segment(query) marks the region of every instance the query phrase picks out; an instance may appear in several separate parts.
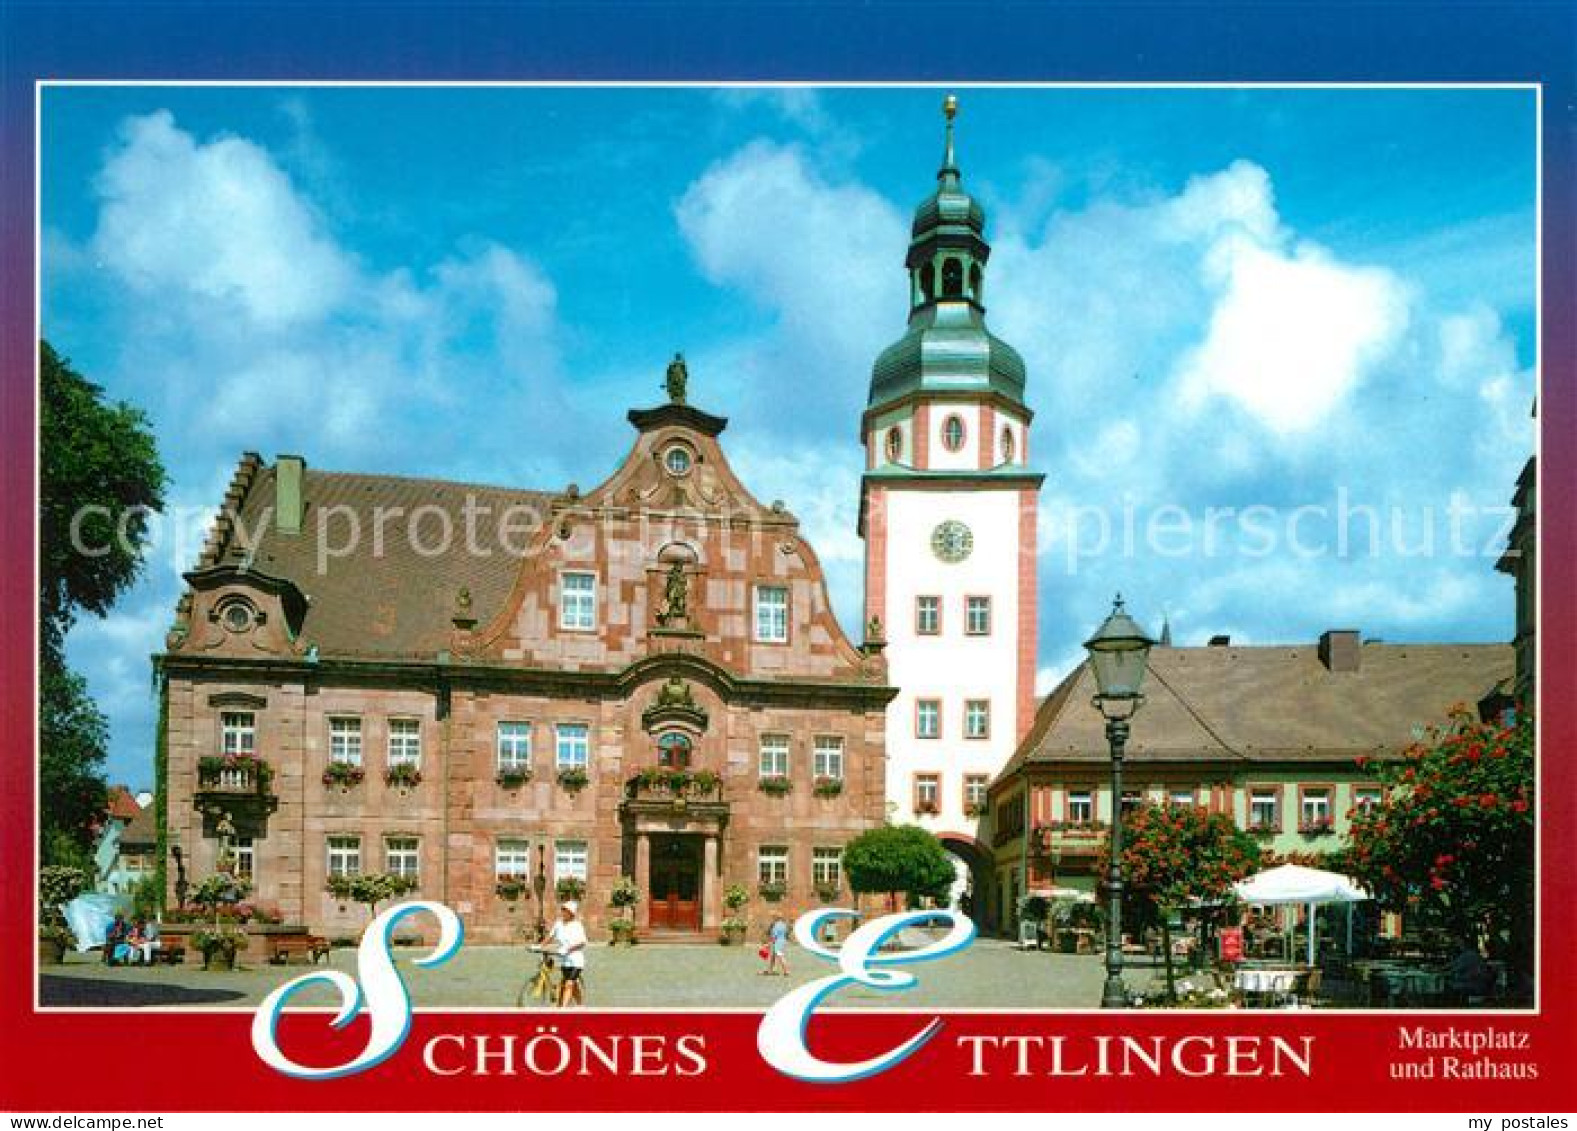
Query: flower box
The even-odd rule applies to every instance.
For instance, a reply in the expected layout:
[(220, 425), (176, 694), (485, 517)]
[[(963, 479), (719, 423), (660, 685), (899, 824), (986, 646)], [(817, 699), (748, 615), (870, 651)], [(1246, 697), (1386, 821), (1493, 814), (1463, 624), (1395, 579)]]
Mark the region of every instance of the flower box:
[(422, 778), (419, 768), (413, 763), (397, 763), (387, 767), (384, 775), (385, 781), (388, 786), (407, 790), (419, 784)]
[(840, 898), (841, 888), (839, 884), (823, 883), (815, 886), (815, 893), (821, 902), (829, 904), (836, 902)]
[(365, 775), (364, 769), (359, 765), (342, 761), (330, 761), (322, 775), (323, 785), (331, 787), (336, 786), (346, 790), (363, 782)]
[(761, 792), (770, 796), (782, 797), (792, 791), (792, 782), (788, 777), (780, 775), (761, 776), (758, 782), (758, 788)]
[(1333, 822), (1328, 819), (1324, 820), (1300, 823), (1298, 831), (1301, 835), (1313, 837), (1331, 835), (1334, 831)]
[(584, 881), (575, 877), (565, 877), (558, 880), (555, 885), (555, 893), (559, 902), (563, 903), (571, 900), (578, 901), (584, 898), (586, 891), (586, 885)]
[(816, 796), (824, 798), (833, 798), (841, 795), (844, 788), (844, 782), (841, 777), (820, 776), (815, 779), (813, 791)]
[(516, 789), (531, 781), (532, 773), (527, 767), (500, 768), (495, 775), (495, 780), (498, 785), (506, 789)]
[(528, 881), (524, 876), (506, 875), (497, 878), (495, 882), (495, 893), (498, 897), (511, 902), (528, 897), (529, 893)]
[(578, 767), (566, 767), (558, 771), (557, 780), (559, 786), (571, 795), (577, 794), (589, 784), (589, 775), (585, 769)]
[(786, 896), (787, 890), (786, 883), (769, 881), (761, 883), (758, 887), (758, 894), (764, 900), (770, 902), (779, 902)]

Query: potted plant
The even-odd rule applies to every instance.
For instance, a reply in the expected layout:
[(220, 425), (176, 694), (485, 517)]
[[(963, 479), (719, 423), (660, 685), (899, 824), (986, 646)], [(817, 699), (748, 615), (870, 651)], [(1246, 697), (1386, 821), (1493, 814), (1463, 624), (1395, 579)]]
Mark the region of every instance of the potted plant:
[(497, 877), (495, 884), (495, 894), (500, 898), (510, 902), (515, 902), (529, 895), (529, 886), (525, 875), (507, 874)]
[(234, 970), (237, 952), (246, 946), (246, 934), (227, 920), (220, 920), (211, 925), (206, 925), (193, 933), (191, 940), (193, 947), (203, 955), (203, 970)]
[(586, 887), (585, 882), (577, 877), (570, 876), (559, 879), (555, 885), (555, 892), (557, 899), (561, 904), (568, 901), (578, 901), (584, 898)]
[(580, 767), (566, 767), (558, 771), (557, 777), (558, 785), (571, 795), (575, 795), (589, 784), (589, 775), (585, 769)]
[(749, 901), (749, 893), (745, 886), (736, 883), (729, 886), (725, 891), (723, 899), (725, 907), (730, 914), (722, 921), (720, 942), (725, 945), (735, 945), (742, 941), (748, 927), (747, 922), (740, 916), (740, 912)]
[(75, 944), (74, 937), (66, 925), (61, 907), (79, 895), (87, 886), (87, 875), (81, 868), (59, 865), (42, 867), (39, 874), (39, 887), (38, 956), (41, 964), (58, 964), (63, 961), (65, 950)]
[(831, 798), (839, 796), (843, 791), (844, 785), (843, 778), (823, 775), (816, 778), (813, 787), (813, 791), (816, 796), (824, 798)]
[(720, 775), (714, 771), (702, 769), (695, 772), (692, 776), (692, 786), (696, 794), (704, 797), (716, 793), (721, 789), (722, 779)]
[(792, 791), (792, 781), (786, 775), (764, 775), (758, 779), (758, 788), (761, 792), (770, 796), (782, 797)]
[(966, 802), (963, 808), (963, 813), (966, 818), (979, 818), (984, 816), (986, 812), (986, 805), (981, 802)]
[(762, 899), (768, 902), (779, 902), (786, 896), (787, 886), (785, 881), (762, 881), (758, 886), (758, 893)]
[(749, 926), (744, 919), (732, 916), (724, 919), (720, 925), (721, 932), (719, 941), (723, 945), (737, 945), (742, 942)]
[(517, 789), (531, 780), (532, 774), (528, 767), (521, 765), (499, 768), (495, 777), (497, 784), (506, 789)]
[(365, 779), (365, 770), (359, 765), (344, 761), (330, 761), (324, 771), (322, 777), (323, 785), (330, 787), (338, 786), (344, 792), (348, 792), (349, 788), (359, 784)]
[(818, 898), (824, 903), (834, 903), (840, 898), (841, 888), (838, 883), (826, 881), (815, 884), (815, 892)]
[(401, 762), (390, 765), (386, 768), (384, 776), (387, 785), (407, 791), (420, 783), (423, 778), (416, 763), (406, 762)]
[(637, 942), (635, 921), (629, 919), (618, 918), (610, 921), (611, 945), (617, 945), (621, 944), (633, 945)]

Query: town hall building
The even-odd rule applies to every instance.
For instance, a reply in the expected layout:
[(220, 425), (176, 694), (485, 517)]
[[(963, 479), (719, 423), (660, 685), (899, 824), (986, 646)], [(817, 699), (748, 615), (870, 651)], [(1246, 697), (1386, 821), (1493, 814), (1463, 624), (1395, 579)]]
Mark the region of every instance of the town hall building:
[[(784, 504), (759, 502), (732, 472), (720, 440), (727, 421), (687, 404), (687, 371), (679, 358), (668, 369), (669, 403), (628, 413), (635, 444), (602, 485), (550, 493), (311, 469), (302, 458), (243, 456), (158, 664), (163, 684), (168, 841), (195, 882), (228, 858), (254, 885), (252, 900), (325, 935), (355, 935), (367, 912), (332, 892), (334, 878), (373, 872), (407, 876), (417, 896), (447, 903), (477, 941), (511, 942), (576, 893), (594, 935), (607, 925), (614, 886), (627, 875), (641, 892), (635, 921), (653, 936), (716, 935), (724, 921), (850, 900), (840, 863), (844, 844), (885, 820), (887, 707), (894, 694), (879, 640), (854, 644), (835, 621), (819, 559)], [(748, 893), (743, 909), (724, 903), (732, 887)]]

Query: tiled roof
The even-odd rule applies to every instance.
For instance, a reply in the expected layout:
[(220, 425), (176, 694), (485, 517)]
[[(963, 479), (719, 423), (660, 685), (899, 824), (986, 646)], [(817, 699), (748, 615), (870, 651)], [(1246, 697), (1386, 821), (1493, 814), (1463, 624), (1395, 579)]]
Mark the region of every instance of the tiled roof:
[(120, 839), (120, 847), (122, 852), (156, 846), (157, 838), (156, 808), (155, 804), (151, 804), (137, 813), (122, 832)]
[(109, 817), (125, 821), (132, 821), (142, 810), (127, 787), (123, 785), (110, 786), (107, 803), (107, 813)]
[[(1133, 720), (1126, 754), (1133, 761), (1298, 762), (1351, 758), (1364, 753), (1398, 753), (1417, 738), (1418, 728), (1441, 723), (1455, 703), (1472, 705), (1514, 670), (1513, 649), (1506, 644), (1364, 644), (1360, 647), (1357, 671), (1330, 671), (1321, 660), (1316, 646), (1224, 646), (1152, 649), (1143, 707)], [(1006, 776), (1027, 763), (1104, 762), (1109, 758), (1103, 719), (1090, 702), (1096, 690), (1089, 664), (1082, 663), (1042, 702), (1030, 733), (1004, 769)]]
[[(459, 591), (469, 589), (472, 616), (484, 623), (503, 607), (521, 562), (496, 535), (500, 515), (510, 507), (522, 507), (519, 530), (503, 541), (517, 546), (529, 540), (528, 523), (549, 521), (548, 493), (437, 480), (305, 469), (303, 487), (305, 506), (299, 534), (281, 533), (274, 525), (276, 466), (258, 466), (246, 479), (238, 526), (232, 523), (212, 561), (217, 564), (248, 564), (258, 572), (292, 582), (308, 599), (299, 637), (305, 646), (315, 645), (323, 657), (432, 658), (450, 639)], [(472, 542), (481, 552), (469, 552), (466, 538), (468, 502), (477, 536)], [(434, 553), (445, 525), (437, 510), (447, 516), (450, 536), (447, 552)], [(423, 517), (413, 524), (409, 517), (420, 509)], [(385, 516), (379, 537), (378, 514)]]

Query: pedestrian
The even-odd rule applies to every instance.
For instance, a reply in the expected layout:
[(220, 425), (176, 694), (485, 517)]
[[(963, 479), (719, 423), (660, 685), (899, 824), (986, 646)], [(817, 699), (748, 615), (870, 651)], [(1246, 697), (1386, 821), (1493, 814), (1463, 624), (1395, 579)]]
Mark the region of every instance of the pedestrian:
[(762, 973), (769, 976), (778, 973), (788, 977), (789, 971), (786, 961), (786, 949), (789, 931), (788, 925), (782, 914), (776, 914), (769, 928), (765, 955), (766, 966)]
[(578, 918), (578, 901), (570, 900), (560, 904), (560, 917), (550, 933), (550, 942), (555, 948), (560, 961), (561, 977), (558, 1005), (562, 1008), (568, 1006), (572, 997), (576, 1005), (584, 1005), (583, 975), (586, 961), (585, 954), (588, 938), (585, 930)]
[(119, 956), (118, 952), (125, 947), (131, 931), (123, 913), (117, 912), (107, 930), (103, 948), (103, 960), (106, 965), (114, 965)]

